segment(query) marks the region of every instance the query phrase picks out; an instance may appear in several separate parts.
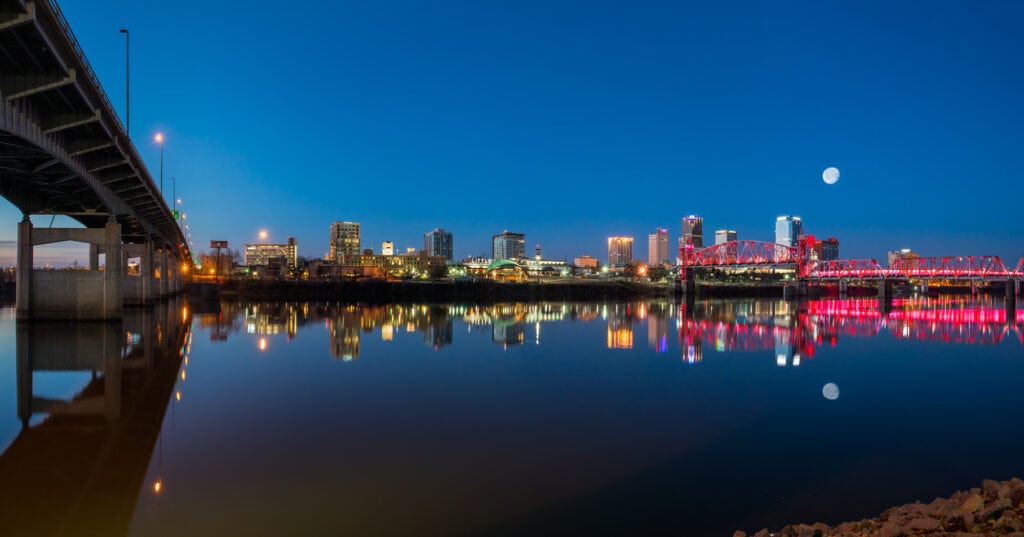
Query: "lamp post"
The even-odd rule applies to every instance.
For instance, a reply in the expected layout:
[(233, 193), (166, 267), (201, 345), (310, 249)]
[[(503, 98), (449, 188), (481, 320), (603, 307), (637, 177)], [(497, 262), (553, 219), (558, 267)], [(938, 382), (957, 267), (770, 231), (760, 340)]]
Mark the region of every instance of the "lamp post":
[(160, 180), (160, 192), (162, 196), (163, 174), (163, 155), (164, 143), (165, 139), (163, 134), (158, 132), (153, 139), (160, 145), (160, 172), (159, 176)]
[(124, 34), (126, 39), (125, 43), (126, 47), (126, 110), (125, 112), (126, 116), (125, 126), (127, 135), (130, 139), (130, 35), (128, 29), (121, 28), (119, 32)]

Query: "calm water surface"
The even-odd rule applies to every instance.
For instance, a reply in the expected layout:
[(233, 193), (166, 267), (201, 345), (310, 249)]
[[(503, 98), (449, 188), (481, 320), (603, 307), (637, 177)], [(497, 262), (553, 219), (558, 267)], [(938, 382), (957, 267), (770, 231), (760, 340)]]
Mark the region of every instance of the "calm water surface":
[(837, 521), (875, 515), (887, 506), (948, 494), (986, 479), (1024, 476), (1022, 316), (997, 301), (945, 298), (895, 301), (891, 311), (880, 311), (877, 301), (705, 301), (688, 306), (664, 302), (466, 305), (223, 304), (203, 312), (179, 302), (149, 311), (131, 311), (122, 325), (18, 325), (11, 309), (0, 310), (0, 535), (515, 535), (630, 534), (721, 535), (796, 522)]

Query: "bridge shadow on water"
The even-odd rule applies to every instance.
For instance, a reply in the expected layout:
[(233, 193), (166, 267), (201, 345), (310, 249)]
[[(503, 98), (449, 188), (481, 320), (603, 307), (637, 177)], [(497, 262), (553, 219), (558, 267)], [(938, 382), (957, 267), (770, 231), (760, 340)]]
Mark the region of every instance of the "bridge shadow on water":
[[(23, 429), (0, 456), (0, 535), (123, 535), (128, 532), (139, 491), (155, 448), (189, 335), (190, 315), (183, 301), (170, 301), (151, 308), (127, 309), (120, 323), (17, 323), (17, 408)], [(36, 396), (33, 391), (34, 372), (73, 371), (91, 372), (91, 379), (71, 400), (60, 400)]]

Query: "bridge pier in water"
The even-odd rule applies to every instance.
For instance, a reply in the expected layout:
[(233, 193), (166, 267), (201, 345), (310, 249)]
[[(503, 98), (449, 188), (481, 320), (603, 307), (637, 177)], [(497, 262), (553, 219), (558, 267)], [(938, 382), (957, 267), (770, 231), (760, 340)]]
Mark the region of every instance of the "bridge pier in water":
[[(153, 239), (140, 243), (122, 243), (121, 225), (111, 216), (103, 228), (35, 228), (27, 214), (18, 225), (16, 292), (16, 317), (20, 320), (68, 321), (75, 320), (98, 321), (116, 321), (122, 318), (125, 306), (151, 306), (159, 300), (165, 300), (181, 292), (184, 287), (179, 279), (183, 276), (173, 252), (167, 247), (156, 249)], [(34, 247), (66, 241), (85, 243), (89, 245), (88, 270), (63, 270), (35, 269), (34, 264)], [(127, 267), (129, 258), (139, 258), (139, 274), (129, 274)], [(101, 270), (99, 261), (101, 254), (105, 256), (105, 263)]]
[[(93, 269), (92, 246), (102, 247), (108, 258), (118, 260), (122, 256), (121, 233), (120, 226), (112, 217), (103, 228), (35, 228), (26, 214), (18, 227), (16, 293), (16, 315), (18, 319), (63, 320), (115, 320), (121, 318), (123, 310), (123, 287), (121, 262), (108, 263), (103, 271)], [(34, 265), (33, 246), (55, 243), (65, 241), (76, 241), (90, 244), (90, 270), (35, 270)]]

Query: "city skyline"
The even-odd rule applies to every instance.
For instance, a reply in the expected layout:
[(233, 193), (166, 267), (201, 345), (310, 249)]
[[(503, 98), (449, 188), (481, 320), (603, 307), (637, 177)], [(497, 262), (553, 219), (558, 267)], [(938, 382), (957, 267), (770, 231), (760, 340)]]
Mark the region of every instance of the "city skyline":
[[(1019, 199), (1024, 189), (1015, 175), (1015, 158), (1024, 136), (1024, 109), (1014, 96), (1024, 90), (1024, 78), (1013, 59), (1021, 44), (1013, 24), (1024, 11), (1017, 5), (932, 6), (926, 18), (914, 6), (876, 3), (838, 8), (807, 3), (780, 6), (752, 3), (739, 10), (713, 6), (646, 6), (628, 9), (586, 5), (439, 6), (431, 9), (411, 3), (386, 7), (322, 5), (323, 16), (300, 24), (309, 41), (300, 45), (248, 31), (279, 24), (269, 12), (204, 5), (205, 21), (194, 17), (198, 4), (147, 6), (108, 2), (65, 2), (60, 5), (113, 104), (124, 118), (124, 39), (118, 28), (132, 31), (132, 136), (152, 172), (158, 168), (160, 147), (151, 136), (165, 132), (165, 175), (175, 178), (198, 252), (212, 239), (227, 240), (237, 250), (268, 229), (271, 243), (297, 237), (300, 256), (322, 258), (324, 230), (337, 220), (362, 222), (364, 245), (419, 245), (424, 231), (440, 226), (458, 236), (454, 259), (487, 253), (491, 234), (507, 228), (522, 231), (551, 258), (570, 259), (583, 253), (600, 256), (609, 235), (646, 236), (653, 227), (669, 227), (685, 214), (700, 214), (709, 230), (727, 228), (748, 239), (770, 240), (777, 215), (800, 214), (809, 233), (842, 241), (842, 258), (884, 258), (888, 251), (908, 247), (923, 255), (997, 254), (1011, 266), (1024, 254), (1024, 225), (1008, 210), (991, 210), (992, 200)], [(0, 210), (0, 264), (11, 265), (18, 212), (4, 200)], [(504, 184), (507, 208), (490, 197), (492, 183)], [(842, 172), (838, 183), (826, 185), (821, 172), (832, 165)], [(614, 194), (619, 211), (587, 211)], [(60, 246), (41, 248), (39, 259), (59, 257)], [(324, 118), (303, 122), (315, 105)], [(321, 58), (300, 52), (309, 47), (323, 49)], [(208, 20), (236, 20), (240, 24), (221, 27)]]

